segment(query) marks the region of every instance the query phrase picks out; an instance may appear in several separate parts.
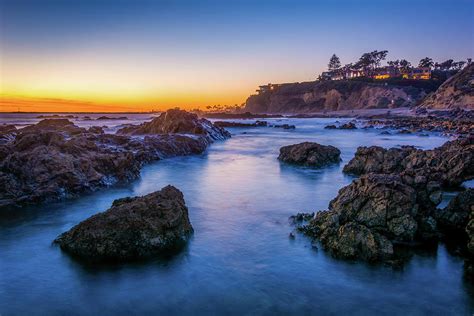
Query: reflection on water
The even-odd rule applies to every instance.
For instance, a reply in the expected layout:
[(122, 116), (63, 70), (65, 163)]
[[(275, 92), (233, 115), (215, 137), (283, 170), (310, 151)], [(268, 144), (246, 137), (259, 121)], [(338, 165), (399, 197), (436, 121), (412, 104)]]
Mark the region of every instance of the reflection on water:
[[(388, 147), (411, 144), (426, 148), (436, 147), (447, 140), (438, 136), (422, 137), (415, 135), (380, 135), (377, 130), (335, 131), (323, 130), (325, 125), (335, 121), (331, 119), (294, 119), (286, 121), (297, 126), (296, 130), (289, 131), (272, 128), (231, 129), (234, 135), (229, 141), (215, 143), (204, 155), (169, 159), (146, 166), (139, 180), (126, 186), (105, 190), (73, 200), (10, 212), (2, 212), (0, 216), (0, 314), (155, 314), (343, 314), (470, 314), (474, 309), (472, 287), (462, 281), (462, 259), (450, 255), (442, 244), (436, 251), (416, 254), (402, 270), (396, 270), (383, 266), (334, 260), (322, 251), (314, 251), (307, 240), (300, 235), (294, 240), (287, 238), (292, 229), (287, 218), (297, 212), (325, 209), (338, 190), (353, 179), (340, 171), (359, 145), (379, 145)], [(188, 246), (174, 257), (131, 264), (108, 266), (84, 265), (70, 258), (50, 243), (56, 236), (94, 213), (107, 209), (115, 198), (147, 194), (169, 184), (173, 184), (184, 192), (195, 233)], [(303, 141), (315, 141), (336, 146), (342, 150), (342, 164), (318, 170), (281, 164), (277, 159), (279, 147)]]

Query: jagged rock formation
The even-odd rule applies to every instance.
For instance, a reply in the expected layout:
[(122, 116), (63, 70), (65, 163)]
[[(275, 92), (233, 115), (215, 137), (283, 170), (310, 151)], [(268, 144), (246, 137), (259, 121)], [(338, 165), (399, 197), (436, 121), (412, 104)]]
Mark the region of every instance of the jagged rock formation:
[(312, 237), (320, 240), (323, 247), (336, 257), (347, 259), (360, 259), (370, 261), (390, 260), (394, 254), (394, 243), (409, 243), (432, 240), (436, 233), (436, 221), (432, 218), (436, 204), (427, 202), (415, 189), (404, 183), (399, 175), (369, 174), (355, 180), (349, 185), (341, 189), (337, 197), (330, 202), (329, 210), (317, 213), (315, 217), (304, 230)]
[[(398, 245), (429, 244), (438, 239), (442, 232), (447, 239), (457, 240), (459, 235), (474, 239), (473, 235), (474, 220), (468, 224), (473, 217), (473, 193), (472, 189), (462, 193), (457, 197), (443, 210), (435, 209), (442, 199), (442, 187), (458, 187), (462, 182), (474, 178), (474, 136), (449, 142), (432, 150), (419, 150), (411, 146), (387, 149), (375, 146), (358, 148), (355, 157), (344, 167), (344, 171), (361, 176), (349, 185), (341, 189), (336, 198), (332, 200), (327, 211), (317, 213), (302, 230), (312, 238), (320, 240), (323, 247), (336, 257), (350, 259), (360, 259), (370, 261), (390, 261), (398, 256), (394, 246)], [(474, 271), (469, 259), (466, 264), (466, 273)], [(465, 242), (460, 247), (469, 249)]]
[(60, 235), (55, 241), (65, 251), (79, 257), (91, 260), (112, 260), (117, 261), (132, 260), (162, 253), (181, 246), (186, 242), (193, 231), (189, 218), (183, 195), (179, 190), (172, 186), (167, 186), (161, 190), (141, 197), (126, 198), (115, 200), (110, 208), (106, 211), (95, 215), (78, 224), (70, 230)]
[(377, 146), (367, 147), (359, 147), (353, 159), (344, 167), (343, 171), (347, 173), (358, 175), (370, 173), (380, 173), (399, 174), (412, 184), (416, 177), (422, 177), (431, 181), (436, 181), (445, 186), (451, 187), (460, 185), (463, 182), (474, 178), (474, 137), (468, 137), (448, 142), (441, 146), (432, 150), (420, 150), (410, 146), (405, 146), (401, 148), (397, 148), (385, 149)]
[(380, 108), (390, 108), (414, 106), (426, 96), (429, 90), (410, 86), (404, 86), (388, 85), (358, 81), (346, 80), (338, 81), (320, 81), (296, 83), (284, 84), (271, 91), (266, 92), (258, 95), (252, 95), (246, 100), (245, 110), (254, 113), (307, 113), (327, 111)]
[[(161, 134), (138, 137), (106, 134), (99, 128), (93, 127), (88, 130), (76, 126), (66, 119), (46, 119), (35, 125), (8, 132), (15, 134), (0, 144), (0, 206), (13, 206), (51, 201), (74, 196), (87, 191), (91, 191), (120, 182), (129, 181), (138, 177), (141, 167), (148, 162), (174, 156), (202, 153), (212, 141), (210, 134), (187, 135), (177, 134)], [(213, 127), (212, 131), (221, 131), (222, 133), (214, 137), (222, 139), (228, 137), (228, 132)], [(209, 126), (206, 120), (200, 130), (206, 130)], [(180, 119), (178, 124), (187, 125), (186, 120)], [(191, 117), (194, 128), (199, 130), (199, 126), (194, 126), (194, 117)], [(168, 120), (169, 127), (174, 125)]]
[(423, 101), (420, 106), (424, 108), (439, 109), (463, 108), (466, 109), (474, 109), (474, 64), (472, 63), (444, 82), (437, 90), (426, 97)]
[(303, 143), (286, 146), (280, 148), (280, 153), (278, 159), (287, 163), (303, 165), (315, 167), (321, 167), (330, 164), (340, 162), (340, 150), (332, 146), (327, 146), (311, 142), (303, 142)]
[(180, 110), (172, 109), (163, 113), (158, 117), (149, 122), (144, 123), (138, 126), (129, 126), (121, 129), (116, 133), (121, 134), (135, 135), (158, 134), (191, 134), (203, 136), (207, 138), (211, 142), (214, 140), (222, 140), (230, 137), (230, 133), (224, 129), (211, 123), (211, 122), (203, 118), (199, 118), (196, 114)]

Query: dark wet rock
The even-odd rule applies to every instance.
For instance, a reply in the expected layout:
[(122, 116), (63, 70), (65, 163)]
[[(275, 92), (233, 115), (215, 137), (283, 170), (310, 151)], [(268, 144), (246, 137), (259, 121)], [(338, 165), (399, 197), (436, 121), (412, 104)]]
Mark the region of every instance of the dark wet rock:
[(430, 242), (436, 238), (436, 223), (432, 216), (435, 209), (435, 203), (429, 203), (412, 187), (403, 183), (402, 178), (396, 175), (370, 174), (355, 180), (349, 185), (340, 190), (337, 197), (330, 202), (329, 210), (320, 212), (315, 216), (303, 230), (310, 237), (320, 240), (323, 247), (337, 258), (350, 259), (359, 259), (369, 261), (384, 261), (393, 259), (395, 254), (394, 246), (398, 244), (413, 245), (417, 243)]
[(82, 133), (86, 131), (86, 129), (78, 127), (72, 122), (67, 119), (62, 118), (60, 119), (44, 119), (37, 123), (38, 124), (28, 126), (21, 129), (21, 133), (36, 132), (43, 132), (47, 131), (56, 132), (61, 132), (73, 135)]
[(323, 128), (327, 129), (337, 129), (336, 125), (330, 124), (332, 125), (328, 125)]
[(310, 142), (303, 142), (303, 143), (286, 146), (280, 148), (280, 154), (278, 158), (280, 160), (287, 163), (297, 164), (315, 167), (321, 167), (329, 164), (336, 163), (340, 162), (340, 150), (335, 147), (328, 145), (328, 146)]
[(268, 125), (267, 121), (259, 121), (257, 120), (256, 122), (252, 123), (231, 122), (227, 121), (218, 121), (214, 122), (214, 125), (222, 128), (227, 127), (264, 127), (268, 126)]
[(159, 134), (191, 134), (203, 136), (211, 142), (214, 140), (223, 140), (230, 137), (230, 133), (220, 127), (214, 125), (209, 121), (203, 118), (199, 118), (196, 114), (187, 112), (182, 110), (172, 109), (163, 113), (158, 117), (149, 122), (144, 123), (137, 126), (129, 126), (121, 129), (116, 133), (121, 134), (136, 135)]
[(104, 134), (104, 131), (102, 127), (98, 126), (93, 126), (88, 129), (88, 132), (98, 134)]
[(128, 118), (124, 116), (120, 117), (111, 117), (105, 116), (101, 116), (96, 119), (97, 120), (128, 120)]
[(397, 134), (411, 134), (413, 133), (409, 130), (403, 129), (399, 131), (398, 130)]
[(56, 118), (57, 120), (57, 118), (74, 119), (79, 117), (72, 115), (59, 115), (53, 114), (55, 115), (40, 115), (36, 117), (39, 118), (43, 118), (41, 119), (48, 118)]
[(266, 118), (278, 118), (283, 117), (283, 115), (275, 114), (263, 114), (247, 112), (241, 113), (218, 112), (205, 112), (201, 114), (206, 118), (221, 119), (256, 119), (261, 118), (259, 119)]
[(396, 129), (404, 131), (433, 132), (441, 132), (454, 135), (469, 135), (474, 129), (474, 110), (452, 109), (454, 110), (436, 111), (430, 112), (430, 114), (426, 116), (418, 116), (398, 117), (391, 119), (373, 119), (366, 122), (366, 126), (383, 127)]
[(115, 200), (110, 208), (106, 211), (95, 215), (80, 223), (68, 231), (60, 235), (55, 241), (63, 250), (76, 256), (94, 261), (99, 260), (127, 261), (147, 257), (178, 248), (185, 243), (193, 232), (183, 194), (173, 186), (167, 186), (161, 190), (144, 196)]
[(379, 134), (382, 135), (391, 135), (391, 133), (387, 131), (383, 131)]
[(286, 130), (291, 129), (295, 129), (296, 127), (295, 125), (283, 124), (274, 124), (276, 125), (272, 125), (271, 127), (277, 128), (288, 129)]
[(298, 213), (289, 217), (289, 220), (294, 224), (305, 222), (311, 220), (313, 217), (314, 219), (314, 212), (312, 213)]
[(47, 119), (37, 124), (18, 130), (15, 139), (0, 145), (0, 206), (18, 206), (52, 201), (72, 197), (118, 183), (133, 180), (139, 176), (141, 167), (146, 163), (169, 157), (202, 153), (211, 142), (207, 136), (171, 134), (147, 135), (143, 137), (136, 137), (124, 135), (114, 135), (102, 133), (100, 129), (95, 127), (88, 130), (76, 126), (67, 120), (61, 119)]
[(357, 129), (356, 125), (352, 122), (347, 122), (349, 123), (346, 123), (340, 126), (339, 129)]
[(7, 142), (13, 141), (17, 133), (17, 129), (14, 125), (6, 124), (2, 124), (4, 125), (0, 125), (0, 144), (9, 143)]
[(450, 201), (450, 203), (443, 209), (438, 210), (436, 214), (436, 219), (441, 230), (444, 231), (447, 237), (465, 237), (467, 225), (472, 212), (474, 211), (474, 189), (470, 188), (465, 191), (460, 193)]
[(417, 178), (438, 182), (446, 187), (454, 187), (458, 186), (463, 182), (474, 178), (474, 137), (467, 137), (448, 142), (441, 146), (432, 150), (420, 150), (410, 146), (405, 146), (401, 148), (397, 148), (385, 149), (377, 146), (367, 147), (359, 147), (354, 158), (343, 168), (343, 172), (359, 175), (372, 172), (377, 173), (390, 173), (399, 174), (403, 177), (405, 182), (409, 184), (415, 183)]

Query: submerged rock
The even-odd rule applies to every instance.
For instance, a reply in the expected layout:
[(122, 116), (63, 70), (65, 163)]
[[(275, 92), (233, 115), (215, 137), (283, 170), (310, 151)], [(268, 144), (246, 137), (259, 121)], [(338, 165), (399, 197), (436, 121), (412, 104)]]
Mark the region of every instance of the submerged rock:
[(352, 122), (347, 122), (349, 123), (346, 123), (340, 126), (339, 129), (357, 129), (356, 125)]
[(264, 127), (268, 126), (268, 125), (267, 121), (261, 121), (257, 120), (256, 122), (252, 123), (233, 122), (227, 121), (215, 121), (214, 124), (216, 126), (224, 128), (225, 127)]
[(340, 150), (335, 147), (328, 145), (328, 146), (310, 142), (303, 142), (303, 143), (286, 146), (280, 148), (280, 153), (278, 159), (287, 163), (297, 164), (315, 167), (321, 167), (330, 164), (340, 162)]
[(193, 232), (183, 194), (173, 186), (167, 186), (161, 190), (141, 197), (126, 198), (115, 200), (110, 208), (106, 211), (92, 216), (61, 235), (54, 241), (65, 251), (79, 257), (94, 260), (112, 260), (117, 261), (132, 260), (162, 253), (182, 246), (188, 239)]
[(295, 129), (296, 127), (295, 125), (283, 124), (274, 124), (276, 125), (272, 125), (272, 127), (277, 128), (288, 129), (286, 130), (291, 129)]

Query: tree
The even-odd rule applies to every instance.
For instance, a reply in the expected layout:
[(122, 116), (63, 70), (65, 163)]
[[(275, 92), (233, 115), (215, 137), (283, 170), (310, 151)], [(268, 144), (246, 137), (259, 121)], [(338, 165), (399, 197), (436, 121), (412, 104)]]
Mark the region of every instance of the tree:
[(400, 66), (400, 60), (396, 59), (398, 60), (392, 61), (388, 61), (387, 64), (392, 67), (399, 68)]
[(339, 57), (335, 54), (334, 53), (330, 59), (328, 66), (329, 71), (333, 71), (337, 70), (341, 67), (341, 63)]
[(460, 61), (458, 62), (453, 62), (452, 67), (456, 70), (461, 70), (466, 63), (465, 61)]
[(424, 57), (426, 58), (421, 59), (419, 63), (418, 67), (425, 67), (432, 68), (434, 65), (434, 63), (432, 59), (428, 57)]
[(400, 65), (400, 69), (403, 71), (408, 71), (412, 66), (410, 62), (404, 59), (401, 59), (399, 65)]
[(446, 71), (451, 69), (453, 65), (453, 59), (449, 59), (441, 63), (437, 64), (438, 68), (441, 70)]
[(375, 51), (371, 52), (373, 61), (373, 67), (375, 68), (380, 67), (381, 61), (386, 59), (388, 52), (387, 50), (382, 50), (384, 51)]
[(380, 67), (381, 61), (385, 59), (388, 53), (388, 51), (387, 50), (379, 51), (376, 50), (368, 53), (365, 53), (361, 56), (359, 60), (354, 66), (354, 67), (358, 69), (362, 69), (364, 71), (366, 75), (370, 75), (377, 67)]

